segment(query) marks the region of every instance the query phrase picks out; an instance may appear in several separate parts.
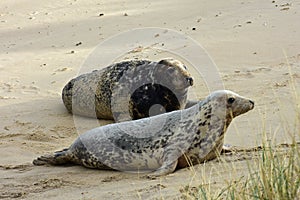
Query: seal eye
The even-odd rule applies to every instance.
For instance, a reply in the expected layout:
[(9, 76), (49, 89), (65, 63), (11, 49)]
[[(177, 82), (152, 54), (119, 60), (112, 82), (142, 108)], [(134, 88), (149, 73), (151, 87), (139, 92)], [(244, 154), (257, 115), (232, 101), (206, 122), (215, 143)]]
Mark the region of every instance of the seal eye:
[(235, 100), (235, 98), (231, 97), (229, 98), (228, 99), (228, 104), (232, 104)]

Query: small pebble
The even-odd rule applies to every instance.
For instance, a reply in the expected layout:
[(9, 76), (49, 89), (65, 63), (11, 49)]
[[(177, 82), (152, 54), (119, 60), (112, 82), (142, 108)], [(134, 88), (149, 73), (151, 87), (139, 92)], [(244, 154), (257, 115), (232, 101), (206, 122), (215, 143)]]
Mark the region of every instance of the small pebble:
[(288, 10), (289, 10), (289, 7), (284, 8), (280, 9), (281, 11)]
[(240, 27), (242, 27), (242, 25), (240, 24), (233, 26), (233, 28)]

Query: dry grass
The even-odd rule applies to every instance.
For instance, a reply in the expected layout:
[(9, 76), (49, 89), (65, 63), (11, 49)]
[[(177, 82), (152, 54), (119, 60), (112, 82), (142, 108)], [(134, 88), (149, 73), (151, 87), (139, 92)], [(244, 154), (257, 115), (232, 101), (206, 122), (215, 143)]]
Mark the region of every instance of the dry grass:
[[(214, 200), (222, 199), (256, 199), (271, 200), (276, 199), (292, 200), (300, 198), (300, 143), (295, 140), (296, 136), (300, 136), (300, 96), (294, 82), (293, 77), (291, 77), (290, 83), (293, 99), (294, 97), (296, 116), (294, 120), (295, 124), (291, 130), (286, 130), (289, 135), (292, 133), (293, 142), (289, 145), (280, 146), (285, 148), (280, 148), (277, 146), (272, 146), (270, 140), (263, 139), (261, 148), (258, 152), (258, 157), (257, 161), (248, 162), (248, 176), (236, 180), (236, 177), (228, 181), (226, 186), (218, 190), (211, 190), (212, 186), (209, 184), (204, 184), (196, 187), (186, 186), (183, 190), (184, 192), (183, 199), (216, 199)], [(290, 121), (294, 119), (286, 119)], [(265, 130), (264, 135), (266, 136)]]
[(212, 190), (209, 184), (192, 187), (188, 186), (184, 188), (185, 192), (185, 198), (188, 199), (258, 199), (267, 199), (265, 200), (278, 199), (293, 200), (300, 197), (300, 152), (299, 143), (294, 142), (290, 145), (285, 145), (285, 147), (280, 149), (277, 147), (272, 147), (269, 143), (263, 142), (262, 148), (259, 152), (259, 158), (257, 162), (252, 162), (248, 166), (249, 173), (248, 177), (242, 177), (238, 180), (232, 180), (228, 182), (228, 185), (216, 192)]

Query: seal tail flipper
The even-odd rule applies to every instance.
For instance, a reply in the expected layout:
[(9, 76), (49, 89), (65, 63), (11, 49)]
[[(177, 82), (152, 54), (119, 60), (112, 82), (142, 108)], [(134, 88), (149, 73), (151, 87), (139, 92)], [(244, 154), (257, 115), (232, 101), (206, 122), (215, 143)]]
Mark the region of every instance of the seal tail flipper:
[(68, 151), (68, 149), (63, 149), (63, 150), (55, 152), (54, 154), (50, 154), (42, 156), (39, 157), (33, 160), (33, 164), (36, 165), (48, 165), (46, 164), (55, 165), (60, 165), (68, 163), (71, 163), (71, 160)]

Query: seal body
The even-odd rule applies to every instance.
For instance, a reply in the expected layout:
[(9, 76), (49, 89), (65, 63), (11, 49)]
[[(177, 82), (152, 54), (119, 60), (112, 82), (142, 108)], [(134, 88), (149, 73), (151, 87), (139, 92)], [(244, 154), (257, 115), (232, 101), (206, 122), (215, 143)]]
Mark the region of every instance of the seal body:
[(111, 124), (93, 129), (79, 136), (75, 142), (67, 149), (53, 154), (39, 157), (32, 162), (36, 165), (50, 164), (57, 165), (67, 163), (76, 163), (90, 168), (107, 169), (114, 169), (123, 171), (144, 172), (150, 173), (149, 176), (154, 177), (167, 174), (173, 172), (177, 167), (182, 168), (215, 158), (220, 152), (222, 148), (226, 130), (233, 118), (254, 108), (254, 102), (246, 98), (240, 96), (230, 91), (223, 90), (214, 92), (205, 99), (197, 104), (187, 109), (175, 111), (147, 118), (119, 123)]
[(184, 109), (187, 98), (188, 87), (193, 85), (193, 79), (187, 70), (185, 65), (179, 61), (172, 59), (165, 59), (158, 62), (153, 62), (146, 60), (137, 60), (125, 61), (113, 64), (103, 69), (94, 71), (90, 73), (84, 74), (77, 77), (68, 82), (63, 89), (62, 94), (62, 98), (65, 106), (69, 112), (79, 115), (104, 119), (114, 119), (116, 122), (142, 118), (175, 110)]

